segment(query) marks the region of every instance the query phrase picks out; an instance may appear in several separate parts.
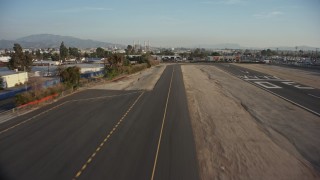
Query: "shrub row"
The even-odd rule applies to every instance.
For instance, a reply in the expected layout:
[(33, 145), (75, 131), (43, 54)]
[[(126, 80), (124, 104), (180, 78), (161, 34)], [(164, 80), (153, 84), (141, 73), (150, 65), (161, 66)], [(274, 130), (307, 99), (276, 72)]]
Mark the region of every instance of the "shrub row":
[(143, 64), (138, 64), (130, 66), (126, 66), (122, 67), (122, 69), (123, 73), (132, 74), (142, 70), (148, 68), (148, 64), (146, 63), (141, 63)]
[(65, 90), (66, 90), (66, 86), (62, 84), (58, 84), (58, 85), (44, 89), (34, 90), (29, 91), (19, 94), (16, 95), (16, 105), (18, 106), (29, 103), (30, 102), (37, 100), (39, 100), (45, 97), (56, 94), (59, 94)]

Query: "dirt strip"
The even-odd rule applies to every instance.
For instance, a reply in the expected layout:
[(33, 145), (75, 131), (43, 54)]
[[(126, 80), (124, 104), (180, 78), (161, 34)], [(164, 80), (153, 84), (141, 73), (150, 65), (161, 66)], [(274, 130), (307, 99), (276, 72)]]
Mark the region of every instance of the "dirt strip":
[[(269, 107), (277, 103), (279, 107), (292, 109), (289, 113), (293, 113), (289, 119), (297, 113), (301, 113), (301, 110), (286, 102), (251, 85), (231, 76), (213, 66), (191, 65), (183, 65), (182, 69), (188, 100), (189, 111), (191, 115), (201, 179), (253, 179), (286, 179), (290, 180), (313, 179), (320, 179), (317, 173), (311, 166), (300, 154), (288, 139), (276, 131), (267, 124), (272, 122), (266, 121), (264, 125), (256, 120), (264, 121), (263, 117), (268, 110), (270, 115), (265, 118), (267, 119), (275, 117), (281, 113), (281, 109), (276, 109), (270, 108), (265, 111), (260, 108)], [(308, 113), (306, 114), (313, 120), (319, 120)], [(253, 117), (251, 109), (255, 109), (256, 116)], [(280, 118), (288, 119), (286, 117), (280, 116)], [(248, 99), (243, 102), (242, 99)], [(265, 99), (269, 99), (266, 103)]]

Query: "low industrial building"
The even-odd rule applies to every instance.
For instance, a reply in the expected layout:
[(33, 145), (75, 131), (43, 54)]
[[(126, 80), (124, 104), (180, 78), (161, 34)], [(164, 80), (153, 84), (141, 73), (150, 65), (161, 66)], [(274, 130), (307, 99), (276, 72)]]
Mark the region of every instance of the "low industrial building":
[(237, 62), (240, 60), (240, 56), (234, 55), (230, 56), (208, 56), (207, 59), (209, 61), (220, 62), (224, 61)]
[(42, 60), (38, 61), (34, 61), (33, 63), (33, 66), (57, 66), (61, 64), (59, 61), (49, 61)]
[(28, 73), (26, 72), (22, 72), (6, 71), (2, 71), (4, 72), (0, 72), (0, 77), (2, 80), (2, 84), (0, 86), (2, 86), (4, 88), (10, 88), (19, 85), (21, 85), (27, 82), (28, 80)]

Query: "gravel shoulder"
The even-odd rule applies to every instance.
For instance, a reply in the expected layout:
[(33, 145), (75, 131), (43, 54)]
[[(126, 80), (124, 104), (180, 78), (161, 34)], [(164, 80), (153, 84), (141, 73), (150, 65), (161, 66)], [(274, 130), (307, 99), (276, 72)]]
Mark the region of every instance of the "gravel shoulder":
[(149, 68), (131, 75), (130, 75), (115, 82), (107, 83), (95, 86), (89, 89), (95, 89), (116, 90), (152, 90), (160, 77), (162, 74), (166, 66), (165, 64), (160, 64), (160, 65)]
[[(319, 118), (303, 110), (256, 87), (242, 81), (224, 72), (213, 66), (197, 65), (182, 65), (182, 71), (188, 100), (188, 104), (195, 138), (197, 154), (201, 179), (315, 179), (319, 179), (318, 173), (302, 154), (302, 150), (312, 158), (318, 157), (320, 144), (319, 140), (320, 135), (319, 132), (320, 123)], [(300, 151), (295, 143), (300, 143)]]

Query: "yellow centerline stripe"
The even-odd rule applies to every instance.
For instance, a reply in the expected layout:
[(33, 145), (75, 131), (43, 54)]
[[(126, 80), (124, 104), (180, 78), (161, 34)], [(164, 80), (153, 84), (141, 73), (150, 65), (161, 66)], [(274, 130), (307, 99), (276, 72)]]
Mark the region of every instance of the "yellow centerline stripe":
[(157, 162), (158, 156), (161, 142), (163, 130), (166, 117), (167, 112), (167, 108), (170, 95), (172, 82), (174, 71), (174, 69), (173, 69), (171, 78), (169, 88), (166, 102), (165, 109), (163, 117), (162, 124), (159, 137), (157, 149), (155, 158), (154, 163), (151, 179), (151, 180), (155, 179), (154, 178)]
[(103, 146), (115, 131), (116, 130), (118, 126), (127, 115), (134, 106), (138, 101), (144, 93), (143, 91), (130, 107), (126, 112), (120, 119), (117, 123), (109, 133), (103, 141), (96, 149), (93, 153), (84, 164), (81, 169), (77, 172), (73, 179), (74, 180), (78, 178), (92, 161), (93, 161), (94, 158), (101, 149)]

